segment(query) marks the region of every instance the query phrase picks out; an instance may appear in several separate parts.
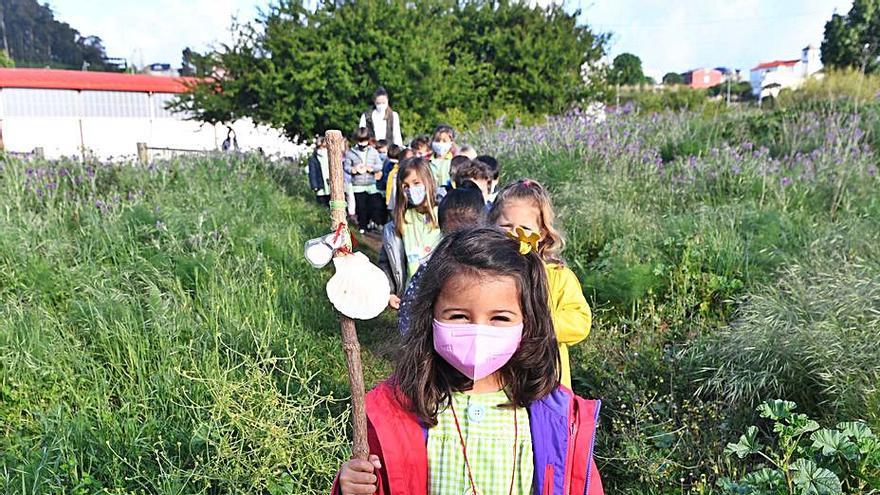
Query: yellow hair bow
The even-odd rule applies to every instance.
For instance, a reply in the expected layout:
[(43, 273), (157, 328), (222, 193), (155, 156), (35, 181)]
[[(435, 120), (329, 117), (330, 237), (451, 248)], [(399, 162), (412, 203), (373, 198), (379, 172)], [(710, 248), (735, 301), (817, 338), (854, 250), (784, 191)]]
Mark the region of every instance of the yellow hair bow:
[(538, 248), (538, 244), (541, 238), (540, 235), (522, 227), (517, 227), (512, 231), (508, 232), (508, 235), (514, 239), (518, 240), (520, 244), (519, 251), (523, 256), (533, 251), (537, 252)]

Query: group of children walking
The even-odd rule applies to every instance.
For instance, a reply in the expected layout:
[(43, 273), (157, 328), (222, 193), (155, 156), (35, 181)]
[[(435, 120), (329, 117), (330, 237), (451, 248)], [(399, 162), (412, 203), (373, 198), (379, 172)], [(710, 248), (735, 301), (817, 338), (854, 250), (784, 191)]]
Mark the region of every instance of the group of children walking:
[[(368, 130), (359, 127), (343, 160), (348, 191), (353, 195), (358, 229), (383, 229), (379, 261), (393, 288), (389, 306), (399, 310), (398, 325), (404, 340), (392, 376), (367, 395), (370, 461), (351, 460), (342, 466), (333, 488), (333, 494), (571, 494), (603, 494), (592, 450), (600, 403), (572, 394), (568, 347), (585, 339), (591, 328), (591, 312), (576, 275), (565, 265), (562, 255), (564, 241), (557, 227), (550, 197), (543, 185), (531, 179), (514, 180), (499, 188), (500, 166), (492, 156), (479, 156), (469, 146), (456, 147), (454, 129), (439, 125), (431, 138), (419, 137), (406, 149), (370, 144)], [(326, 152), (319, 147), (314, 160), (326, 178)], [(320, 197), (330, 188), (312, 185)]]

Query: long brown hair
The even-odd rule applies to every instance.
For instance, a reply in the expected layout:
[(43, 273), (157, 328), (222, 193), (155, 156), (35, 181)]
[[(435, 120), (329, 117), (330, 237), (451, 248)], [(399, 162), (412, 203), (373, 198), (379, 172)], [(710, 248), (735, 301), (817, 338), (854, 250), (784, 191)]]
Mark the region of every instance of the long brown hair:
[[(403, 237), (406, 210), (410, 208), (415, 208), (417, 212), (427, 215), (433, 228), (440, 228), (435, 212), (436, 199), (436, 186), (430, 168), (429, 161), (417, 156), (403, 160), (399, 164), (399, 170), (396, 177), (396, 183), (397, 197), (393, 212), (395, 227), (398, 236)], [(411, 206), (405, 194), (404, 181), (412, 173), (417, 174), (426, 190), (426, 197), (424, 202), (417, 206)]]
[(541, 183), (531, 179), (521, 179), (506, 184), (498, 193), (492, 205), (488, 218), (489, 223), (495, 224), (501, 215), (506, 204), (515, 200), (522, 200), (531, 201), (540, 212), (539, 224), (541, 231), (542, 239), (538, 248), (538, 252), (544, 261), (560, 265), (564, 265), (562, 254), (565, 242), (561, 232), (554, 226), (555, 216), (549, 193)]
[(510, 406), (525, 407), (551, 393), (559, 384), (560, 359), (548, 303), (546, 271), (537, 253), (520, 254), (518, 242), (493, 226), (452, 232), (444, 237), (427, 263), (411, 306), (410, 321), (392, 379), (398, 391), (400, 403), (414, 413), (428, 426), (436, 425), (438, 411), (450, 402), (452, 392), (472, 389), (473, 382), (450, 365), (433, 348), (434, 305), (446, 281), (455, 275), (468, 274), (477, 277), (512, 277), (517, 284), (524, 327), (520, 346), (508, 362), (499, 370), (501, 382), (510, 400)]

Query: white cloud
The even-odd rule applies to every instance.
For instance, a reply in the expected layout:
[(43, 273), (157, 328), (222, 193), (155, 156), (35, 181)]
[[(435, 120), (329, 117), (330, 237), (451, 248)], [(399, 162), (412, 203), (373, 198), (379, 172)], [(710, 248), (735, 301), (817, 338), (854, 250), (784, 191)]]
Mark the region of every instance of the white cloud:
[(175, 66), (179, 64), (182, 50), (188, 46), (199, 51), (216, 44), (231, 41), (230, 28), (233, 16), (238, 16), (242, 22), (255, 18), (257, 0), (154, 0), (137, 2), (132, 0), (54, 0), (51, 4), (57, 18), (68, 23), (85, 35), (96, 35), (102, 38), (109, 56), (123, 57), (138, 65), (159, 62), (168, 62)]

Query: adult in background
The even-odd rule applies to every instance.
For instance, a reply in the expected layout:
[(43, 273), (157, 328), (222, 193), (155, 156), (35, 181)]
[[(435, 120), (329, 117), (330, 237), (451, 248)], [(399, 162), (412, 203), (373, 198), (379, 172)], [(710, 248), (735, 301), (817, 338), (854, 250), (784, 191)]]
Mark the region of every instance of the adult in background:
[(393, 144), (403, 147), (403, 141), (400, 129), (400, 121), (398, 113), (392, 110), (389, 104), (388, 92), (382, 87), (380, 87), (374, 92), (373, 99), (373, 108), (362, 114), (360, 118), (359, 127), (365, 127), (370, 130), (372, 136), (376, 141), (383, 140), (387, 141), (389, 145)]
[(329, 207), (330, 195), (329, 172), (329, 163), (326, 145), (324, 137), (320, 136), (316, 140), (315, 149), (308, 161), (308, 173), (310, 186), (315, 193), (318, 203)]

